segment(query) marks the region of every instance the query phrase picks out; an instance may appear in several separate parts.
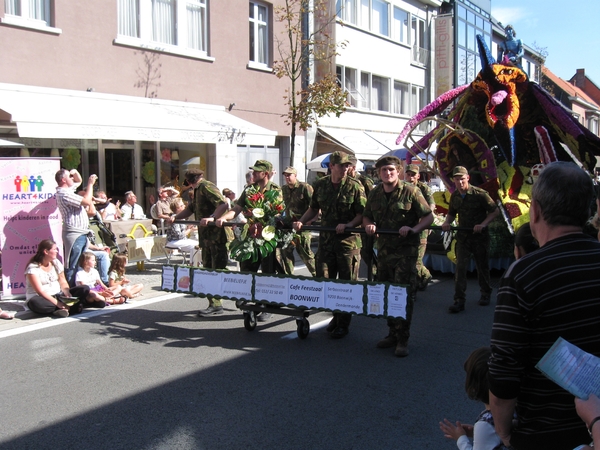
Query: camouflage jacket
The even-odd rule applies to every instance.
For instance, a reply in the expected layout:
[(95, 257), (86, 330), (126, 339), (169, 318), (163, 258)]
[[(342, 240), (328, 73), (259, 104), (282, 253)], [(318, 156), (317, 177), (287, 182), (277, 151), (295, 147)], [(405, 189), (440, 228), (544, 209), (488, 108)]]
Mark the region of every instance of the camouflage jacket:
[[(327, 176), (317, 180), (314, 184), (314, 193), (310, 205), (312, 209), (321, 211), (321, 225), (325, 227), (335, 227), (341, 223), (347, 223), (353, 220), (357, 214), (362, 214), (366, 203), (366, 198), (363, 186), (356, 179), (349, 177), (345, 177), (341, 182), (337, 189), (331, 181), (331, 176)], [(319, 240), (319, 249), (330, 244), (333, 246), (334, 241), (341, 241), (342, 247), (348, 250), (352, 250), (360, 248), (362, 244), (359, 235), (348, 233), (339, 235), (334, 232), (321, 232)]]
[[(425, 183), (417, 180), (417, 185), (426, 201), (427, 205), (435, 205), (435, 201), (433, 197), (433, 193), (430, 187)], [(428, 235), (429, 231), (424, 229), (420, 234), (420, 239), (426, 239)], [(431, 211), (435, 213), (435, 210)]]
[(284, 185), (282, 188), (282, 193), (286, 208), (285, 212), (286, 220), (291, 222), (300, 219), (302, 216), (310, 206), (314, 190), (313, 187), (306, 183), (297, 181), (294, 186)]
[[(211, 216), (219, 205), (227, 202), (218, 187), (213, 183), (207, 180), (202, 180), (199, 185), (194, 191), (193, 211), (197, 221)], [(227, 238), (224, 228), (212, 227), (198, 227), (198, 233), (200, 246), (204, 247), (216, 243), (227, 243)]]
[[(431, 213), (429, 206), (418, 187), (400, 180), (392, 193), (386, 194), (382, 183), (375, 187), (370, 194), (363, 215), (375, 223), (378, 229), (387, 230), (398, 230), (404, 226), (412, 227), (418, 224), (421, 218)], [(412, 233), (405, 237), (392, 234), (382, 234), (377, 237), (377, 246), (380, 249), (392, 250), (407, 246), (417, 247), (420, 239), (418, 234)]]
[(374, 187), (374, 183), (372, 179), (363, 174), (357, 174), (354, 178), (361, 183), (365, 191), (365, 195), (366, 195), (368, 199), (368, 196), (370, 192), (373, 188)]
[[(460, 227), (467, 227), (471, 229), (476, 225), (484, 221), (488, 214), (495, 210), (497, 206), (485, 190), (474, 186), (470, 186), (463, 198), (458, 190), (452, 193), (449, 203), (448, 215), (458, 216), (458, 223)], [(470, 233), (465, 231), (459, 231), (459, 234)], [(487, 227), (483, 232), (487, 232)]]
[[(236, 201), (236, 206), (240, 206), (242, 209), (242, 211), (245, 211), (247, 207), (246, 203), (247, 193), (247, 187)], [(275, 190), (279, 191), (279, 199), (284, 200), (281, 192), (281, 188), (276, 184), (270, 181), (269, 181), (265, 187), (261, 192), (269, 190)], [(254, 188), (258, 188), (257, 184), (253, 184)]]

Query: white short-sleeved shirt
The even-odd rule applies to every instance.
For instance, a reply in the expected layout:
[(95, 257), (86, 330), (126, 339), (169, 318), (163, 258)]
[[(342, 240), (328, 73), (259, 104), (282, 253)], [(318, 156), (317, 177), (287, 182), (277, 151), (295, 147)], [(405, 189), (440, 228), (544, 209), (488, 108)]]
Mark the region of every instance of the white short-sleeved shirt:
[[(55, 270), (51, 270), (48, 272), (44, 271), (38, 263), (30, 263), (26, 268), (25, 275), (31, 274), (32, 275), (36, 275), (41, 285), (43, 292), (52, 295), (60, 293), (61, 289), (59, 281), (59, 274), (64, 272), (64, 267), (59, 260), (53, 260), (52, 264)], [(26, 300), (28, 300), (34, 296), (39, 295), (30, 283), (28, 278), (26, 276)]]
[(88, 273), (81, 267), (76, 274), (75, 280), (78, 286), (80, 282), (81, 284), (86, 285), (92, 288), (96, 285), (96, 283), (100, 278), (99, 272), (95, 268), (91, 268)]

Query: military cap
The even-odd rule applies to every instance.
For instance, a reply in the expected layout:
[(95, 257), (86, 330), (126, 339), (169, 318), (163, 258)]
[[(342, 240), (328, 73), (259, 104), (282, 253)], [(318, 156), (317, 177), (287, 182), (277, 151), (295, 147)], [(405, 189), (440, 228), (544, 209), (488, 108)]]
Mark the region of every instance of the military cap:
[(412, 172), (416, 174), (419, 174), (419, 166), (415, 164), (410, 164), (406, 166), (405, 172)]
[(347, 164), (345, 163), (351, 164), (350, 155), (339, 151), (336, 151), (331, 154), (330, 159), (330, 164)]
[(378, 169), (383, 166), (392, 165), (398, 166), (402, 165), (400, 159), (395, 156), (385, 156), (377, 160), (375, 167)]
[(459, 176), (468, 175), (468, 172), (466, 168), (462, 166), (456, 166), (453, 170), (452, 176), (455, 177), (455, 176)]
[(273, 168), (272, 164), (268, 161), (264, 160), (257, 160), (254, 165), (248, 168), (252, 170), (259, 172), (271, 172)]
[(350, 163), (354, 166), (356, 166), (356, 165), (358, 161), (355, 155), (349, 155), (349, 159)]
[(297, 169), (291, 166), (289, 166), (285, 168), (283, 172), (285, 174), (297, 174)]

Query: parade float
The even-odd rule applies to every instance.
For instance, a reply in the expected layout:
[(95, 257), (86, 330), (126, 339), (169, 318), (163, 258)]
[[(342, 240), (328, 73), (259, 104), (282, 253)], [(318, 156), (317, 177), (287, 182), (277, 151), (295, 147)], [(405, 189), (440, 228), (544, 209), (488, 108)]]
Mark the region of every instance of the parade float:
[[(465, 166), (469, 172), (471, 184), (485, 189), (501, 208), (502, 216), (490, 225), (491, 245), (491, 257), (506, 253), (512, 254), (512, 235), (528, 220), (532, 186), (544, 165), (556, 161), (568, 161), (573, 162), (592, 174), (596, 165), (596, 155), (600, 155), (600, 139), (580, 123), (540, 85), (530, 80), (516, 62), (505, 55), (501, 62), (495, 61), (481, 36), (477, 36), (482, 69), (472, 83), (454, 89), (443, 94), (427, 106), (409, 121), (397, 139), (396, 144), (404, 143), (412, 157), (419, 159), (418, 154), (429, 155), (431, 147), (436, 146), (434, 171), (443, 181), (447, 190), (434, 193), (437, 213), (447, 214), (449, 197), (455, 189), (451, 171), (458, 165)], [(433, 123), (432, 131), (417, 139), (413, 137), (413, 131), (423, 122)]]

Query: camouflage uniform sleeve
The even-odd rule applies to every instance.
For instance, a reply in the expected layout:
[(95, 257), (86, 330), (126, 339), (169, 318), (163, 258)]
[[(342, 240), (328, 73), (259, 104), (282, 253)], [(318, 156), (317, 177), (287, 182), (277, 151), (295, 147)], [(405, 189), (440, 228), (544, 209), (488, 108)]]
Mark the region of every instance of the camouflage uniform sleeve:
[(413, 201), (413, 207), (416, 213), (419, 218), (426, 216), (432, 212), (426, 199), (422, 193), (420, 189), (415, 189)]
[(485, 203), (485, 209), (488, 214), (492, 212), (497, 209), (497, 205), (496, 204), (490, 196), (485, 190), (481, 189), (481, 196)]
[(355, 182), (357, 189), (356, 188), (355, 198), (353, 206), (354, 208), (355, 214), (363, 214), (367, 200), (364, 188), (360, 182)]
[(221, 204), (226, 202), (225, 198), (222, 194), (218, 187), (212, 183), (206, 183), (202, 185), (203, 193), (206, 199), (216, 208)]
[(368, 198), (366, 202), (365, 207), (363, 211), (363, 216), (366, 217), (373, 222), (375, 222), (375, 218), (374, 217), (372, 207), (373, 203), (377, 201), (378, 191), (376, 188), (369, 192)]
[(323, 185), (320, 178), (320, 180), (316, 180), (313, 187), (313, 194), (310, 203), (310, 208), (311, 208), (318, 211), (320, 208), (320, 206), (318, 201), (318, 197), (317, 193), (322, 189)]
[(433, 197), (433, 193), (431, 189), (427, 184), (423, 183), (421, 183), (420, 188), (421, 192), (423, 195), (428, 205), (435, 204), (435, 201)]

